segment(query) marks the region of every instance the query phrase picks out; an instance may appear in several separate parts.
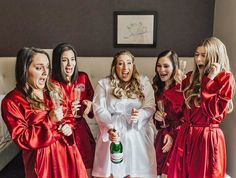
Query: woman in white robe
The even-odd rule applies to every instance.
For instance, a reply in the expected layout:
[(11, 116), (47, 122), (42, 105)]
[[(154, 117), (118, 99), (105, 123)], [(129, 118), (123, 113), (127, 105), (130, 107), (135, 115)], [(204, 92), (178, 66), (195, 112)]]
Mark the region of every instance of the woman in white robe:
[[(152, 121), (152, 117), (155, 111), (155, 105), (154, 92), (148, 78), (139, 75), (135, 67), (133, 55), (128, 51), (121, 51), (115, 55), (112, 64), (110, 76), (99, 81), (95, 91), (93, 106), (94, 114), (99, 126), (100, 132), (98, 133), (94, 164), (92, 173), (94, 177), (108, 177), (121, 178), (125, 177), (138, 178), (156, 178), (156, 164), (154, 144), (155, 129)], [(122, 163), (118, 164), (112, 163), (110, 159), (110, 145), (111, 141), (116, 141), (119, 139), (123, 146), (123, 150), (124, 158)], [(117, 130), (117, 132), (113, 132), (113, 128)]]

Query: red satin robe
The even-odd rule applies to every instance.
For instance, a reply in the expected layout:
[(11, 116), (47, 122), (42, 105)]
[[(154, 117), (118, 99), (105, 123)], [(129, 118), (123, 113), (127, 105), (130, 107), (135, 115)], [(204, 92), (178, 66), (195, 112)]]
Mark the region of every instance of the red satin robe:
[[(76, 119), (76, 122), (74, 132), (76, 143), (81, 155), (86, 168), (86, 169), (90, 169), (94, 166), (93, 165), (95, 150), (95, 141), (92, 134), (90, 129), (86, 121), (83, 117), (83, 113), (85, 109), (85, 105), (81, 104), (81, 106), (80, 111), (79, 109), (78, 113), (81, 117)], [(72, 107), (71, 105), (74, 100), (74, 95), (73, 91), (75, 87), (79, 86), (82, 89), (80, 103), (84, 100), (88, 100), (92, 101), (94, 93), (94, 91), (91, 84), (87, 74), (84, 72), (79, 72), (78, 76), (75, 82), (71, 83), (61, 83), (54, 81), (55, 82), (62, 88), (62, 92), (63, 92), (66, 98), (68, 107), (71, 111)], [(67, 114), (68, 117), (73, 117), (73, 116), (70, 111)], [(93, 117), (93, 113), (92, 112), (87, 116), (92, 117)]]
[[(163, 142), (165, 135), (168, 134), (173, 137), (173, 141), (175, 140), (177, 133), (177, 129), (178, 127), (181, 123), (180, 119), (182, 115), (182, 112), (175, 109), (173, 108), (177, 107), (173, 105), (172, 100), (173, 97), (178, 97), (177, 94), (179, 95), (177, 92), (177, 87), (173, 87), (163, 92), (160, 96), (156, 97), (156, 103), (159, 99), (164, 101), (164, 109), (167, 114), (165, 121), (166, 125), (170, 125), (166, 128), (161, 128), (161, 125), (163, 125), (163, 122), (160, 122), (156, 120), (154, 120), (155, 125), (158, 131), (155, 141), (156, 156), (157, 164), (157, 174), (160, 175), (163, 173), (167, 174), (167, 167), (165, 166), (166, 160), (168, 156), (171, 152), (171, 149), (168, 153), (163, 153), (162, 149), (165, 144)], [(174, 141), (173, 144), (174, 146)]]
[[(228, 103), (232, 98), (233, 90), (232, 74), (227, 72), (221, 72), (212, 80), (205, 76), (203, 77), (201, 87), (201, 100), (200, 107), (197, 107), (192, 104), (190, 109), (184, 108), (184, 122), (181, 126), (176, 139), (176, 143), (173, 149), (170, 161), (169, 160), (168, 178), (224, 178), (226, 171), (226, 151), (224, 135), (222, 131), (219, 127), (219, 125), (225, 117)], [(175, 101), (180, 103), (184, 100), (180, 101)]]
[(26, 178), (87, 178), (87, 173), (79, 152), (73, 140), (73, 137), (67, 137), (65, 136), (57, 130), (57, 125), (49, 118), (49, 112), (52, 105), (48, 97), (44, 93), (45, 104), (48, 108), (44, 110), (33, 110), (27, 101), (19, 91), (15, 89), (8, 94), (2, 101), (2, 114), (3, 118), (6, 123), (12, 138), (22, 150)]

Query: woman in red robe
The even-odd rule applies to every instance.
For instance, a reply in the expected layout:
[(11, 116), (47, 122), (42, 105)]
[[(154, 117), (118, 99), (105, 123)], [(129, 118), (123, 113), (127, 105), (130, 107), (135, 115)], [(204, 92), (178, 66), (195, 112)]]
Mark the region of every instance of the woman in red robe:
[(233, 75), (230, 71), (229, 62), (225, 46), (219, 39), (212, 37), (202, 41), (197, 47), (194, 55), (195, 65), (194, 71), (188, 75), (183, 84), (185, 87), (183, 94), (185, 99), (179, 99), (173, 98), (179, 105), (183, 104), (184, 122), (181, 126), (174, 146), (171, 158), (169, 162), (168, 178), (224, 178), (226, 171), (226, 152), (224, 135), (219, 125), (224, 119), (227, 113), (233, 110), (232, 100), (234, 85), (234, 79)]
[(48, 54), (42, 50), (34, 48), (24, 48), (18, 51), (15, 71), (16, 73), (16, 88), (6, 95), (2, 102), (2, 114), (3, 118), (6, 123), (12, 138), (22, 150), (26, 178), (86, 178), (87, 174), (80, 154), (73, 139), (71, 125), (73, 121), (63, 117), (63, 112), (67, 109), (60, 106), (54, 109), (53, 104), (49, 96), (49, 92), (55, 89), (55, 86), (48, 82), (48, 76), (50, 67)]
[[(81, 72), (77, 70), (77, 62), (76, 58), (77, 54), (73, 46), (69, 44), (65, 43), (60, 43), (62, 44), (57, 45), (53, 51), (52, 68), (52, 77), (55, 83), (59, 85), (66, 100), (67, 106), (69, 109), (67, 115), (69, 117), (73, 117), (73, 112), (77, 112), (80, 118), (75, 118), (76, 122), (74, 132), (76, 143), (78, 147), (82, 157), (84, 163), (88, 173), (88, 176), (91, 177), (91, 173), (93, 165), (95, 150), (95, 141), (93, 137), (92, 133), (83, 115), (86, 114), (91, 118), (93, 117), (92, 106), (92, 100), (94, 93), (93, 89), (87, 74), (85, 72)], [(74, 94), (74, 88), (79, 88), (81, 92), (80, 95), (80, 102), (75, 101)]]
[[(158, 131), (155, 141), (156, 156), (157, 164), (157, 174), (160, 176), (165, 177), (167, 173), (166, 167), (165, 165), (167, 157), (171, 152), (172, 145), (177, 133), (177, 128), (181, 123), (180, 118), (183, 114), (181, 112), (177, 112), (174, 108), (175, 107), (172, 102), (172, 97), (176, 97), (177, 89), (175, 86), (175, 82), (174, 78), (178, 65), (179, 61), (178, 56), (175, 52), (170, 50), (166, 50), (159, 54), (156, 63), (155, 70), (156, 74), (153, 80), (153, 85), (155, 93), (156, 103), (157, 109), (156, 113), (154, 117), (154, 122)], [(159, 111), (158, 104), (160, 102), (162, 102), (164, 106), (164, 111)]]

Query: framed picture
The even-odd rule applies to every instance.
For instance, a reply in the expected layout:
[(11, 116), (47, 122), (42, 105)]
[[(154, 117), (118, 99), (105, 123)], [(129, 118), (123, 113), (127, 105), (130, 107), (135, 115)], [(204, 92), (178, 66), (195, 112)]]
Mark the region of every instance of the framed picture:
[(115, 11), (114, 14), (114, 46), (117, 47), (156, 47), (157, 27), (157, 12), (153, 11), (136, 11), (138, 12), (132, 11)]

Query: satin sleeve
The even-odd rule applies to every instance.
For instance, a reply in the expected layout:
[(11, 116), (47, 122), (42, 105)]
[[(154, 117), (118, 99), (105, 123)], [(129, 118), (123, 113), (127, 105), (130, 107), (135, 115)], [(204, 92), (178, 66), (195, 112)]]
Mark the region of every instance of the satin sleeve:
[(224, 117), (219, 117), (226, 112), (229, 101), (232, 99), (233, 91), (233, 77), (232, 73), (221, 72), (218, 76), (216, 76), (214, 80), (212, 80), (207, 77), (203, 78), (201, 90), (202, 90), (201, 95), (201, 106), (202, 108), (208, 116), (215, 118), (222, 118)]
[[(60, 135), (56, 129), (56, 125), (51, 122), (49, 117), (47, 111), (43, 111), (36, 114), (31, 112), (25, 113), (27, 112), (21, 111), (25, 109), (22, 105), (11, 100), (4, 99), (2, 102), (2, 114), (3, 118), (7, 125), (7, 126), (12, 138), (17, 144), (20, 148), (27, 150), (37, 149), (48, 146), (60, 138)], [(35, 117), (37, 117), (37, 122), (35, 118)]]
[(140, 79), (144, 81), (142, 83), (143, 91), (145, 98), (144, 102), (142, 106), (139, 110), (138, 126), (138, 129), (140, 129), (145, 125), (146, 125), (149, 120), (152, 119), (153, 115), (154, 114), (156, 109), (155, 108), (155, 102), (154, 91), (152, 86), (148, 78), (149, 77), (145, 77), (147, 76), (143, 77)]

